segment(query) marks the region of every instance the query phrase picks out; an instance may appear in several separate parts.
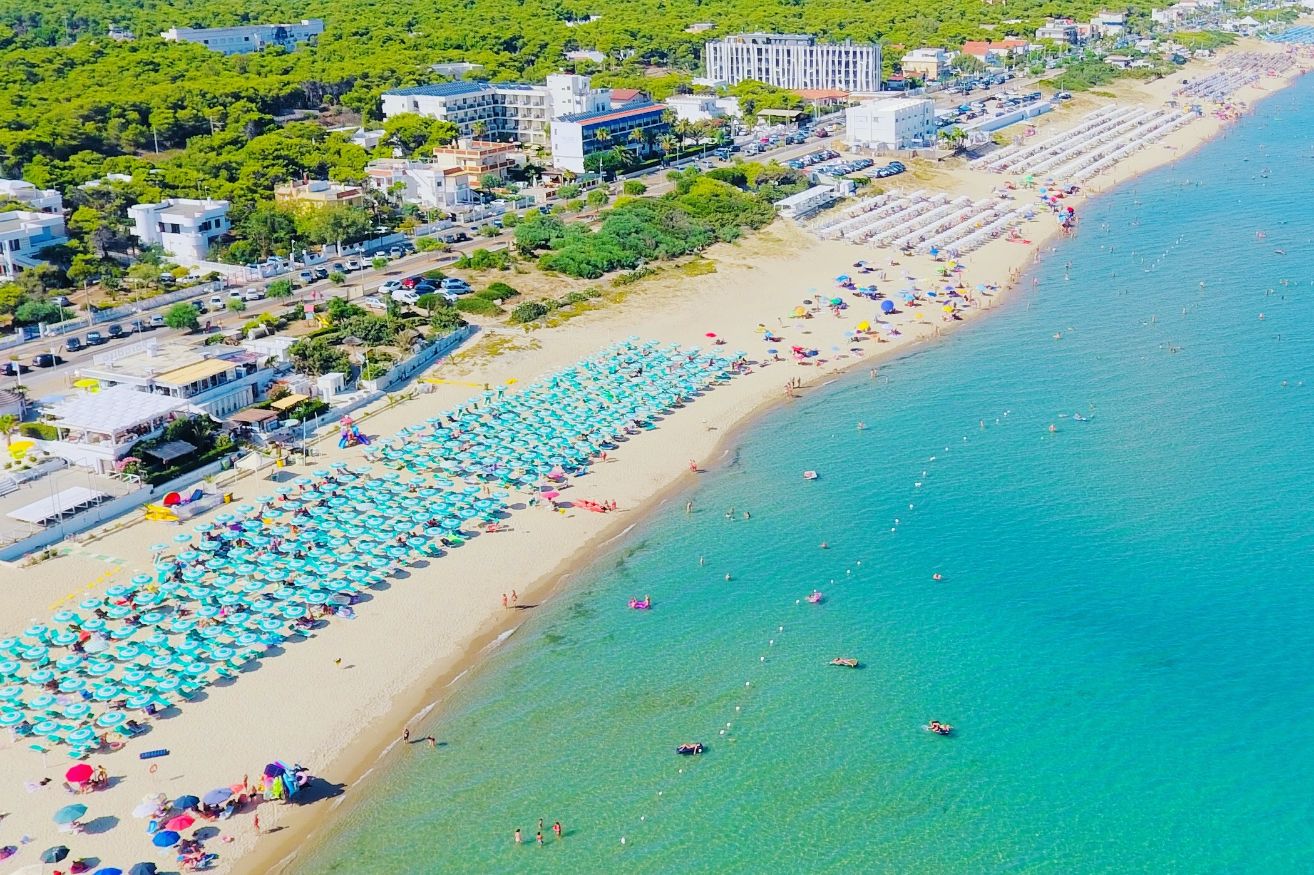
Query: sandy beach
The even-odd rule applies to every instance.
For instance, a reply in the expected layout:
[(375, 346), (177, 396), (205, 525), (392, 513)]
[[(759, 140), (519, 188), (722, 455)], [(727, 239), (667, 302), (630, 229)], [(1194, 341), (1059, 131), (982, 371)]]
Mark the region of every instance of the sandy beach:
[[(58, 748), (43, 756), (0, 731), (0, 844), (21, 846), (5, 865), (15, 868), (35, 862), (42, 848), (65, 843), (73, 855), (124, 868), (141, 859), (173, 871), (173, 854), (150, 847), (144, 822), (129, 813), (148, 794), (197, 794), (253, 776), (274, 759), (300, 763), (336, 788), (331, 797), (312, 805), (260, 804), (258, 836), (250, 808), (216, 825), (219, 835), (205, 844), (220, 855), (216, 872), (278, 872), (301, 844), (313, 841), (338, 804), (352, 801), (375, 764), (394, 754), (403, 730), (441, 703), (444, 688), (479, 664), (480, 655), (514, 629), (609, 541), (634, 527), (643, 514), (698, 482), (688, 463), (715, 468), (737, 429), (773, 405), (790, 403), (787, 384), (801, 380), (800, 395), (851, 368), (879, 369), (881, 361), (954, 331), (1025, 294), (1044, 294), (1044, 289), (1018, 286), (1016, 278), (1063, 233), (1051, 214), (1042, 213), (1021, 229), (1027, 243), (999, 239), (964, 257), (961, 278), (973, 301), (948, 320), (934, 299), (882, 318), (899, 332), (852, 340), (857, 324), (877, 318), (878, 304), (836, 290), (835, 278), (865, 259), (877, 272), (854, 280), (877, 282), (891, 297), (913, 277), (919, 290), (932, 287), (945, 263), (847, 242), (822, 240), (785, 219), (735, 244), (717, 246), (706, 254), (716, 271), (692, 277), (675, 266), (626, 289), (625, 299), (535, 331), (488, 328), (452, 359), (436, 366), (414, 398), (373, 410), (359, 421), (363, 432), (382, 440), (491, 386), (524, 384), (628, 336), (706, 347), (711, 332), (726, 342), (725, 351), (745, 350), (754, 366), (626, 444), (572, 485), (565, 497), (616, 501), (614, 514), (527, 508), (511, 513), (509, 531), (479, 535), (441, 559), (415, 564), (397, 575), (349, 620), (336, 619), (312, 637), (254, 664), (232, 684), (211, 686), (195, 701), (157, 717), (146, 736), (86, 762), (106, 766), (110, 787), (74, 798), (60, 783), (72, 762)], [(0, 623), (0, 636), (16, 635), (61, 607), (151, 568), (150, 544), (169, 540), (177, 530), (157, 522), (138, 522), (72, 545), (66, 555), (26, 567), (5, 567), (7, 609)], [(1209, 113), (1123, 161), (1065, 202), (1080, 212), (1084, 199), (1175, 159), (1225, 130), (1229, 123)], [(895, 185), (983, 197), (1010, 179), (953, 162), (916, 164)], [(1118, 103), (1160, 107), (1182, 79), (1217, 67), (1216, 58), (1167, 81), (1117, 83)], [(1085, 94), (1036, 122), (1038, 138), (1064, 131), (1109, 99)], [(298, 475), (339, 460), (366, 465), (362, 448), (338, 449), (335, 434), (319, 440), (314, 464), (293, 466)], [(60, 834), (50, 815), (70, 801), (88, 805), (85, 834)], [(268, 469), (222, 487), (242, 503), (274, 491)], [(1306, 59), (1286, 77), (1267, 77), (1232, 96), (1246, 105), (1273, 93), (1305, 69)], [(819, 351), (805, 366), (765, 354), (797, 345)], [(838, 314), (802, 302), (824, 301), (838, 294), (850, 305)], [(1280, 51), (1270, 45), (1242, 40), (1232, 51)], [(143, 761), (138, 753), (167, 748), (169, 756)], [(517, 609), (503, 609), (502, 595), (516, 590)], [(764, 344), (760, 325), (781, 338)], [(802, 305), (810, 318), (792, 315)]]

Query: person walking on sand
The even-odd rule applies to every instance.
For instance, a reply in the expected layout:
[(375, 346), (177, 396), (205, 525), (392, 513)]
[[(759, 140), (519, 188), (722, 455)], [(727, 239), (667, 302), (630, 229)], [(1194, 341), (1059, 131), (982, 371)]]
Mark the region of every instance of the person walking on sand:
[(402, 742), (409, 742), (410, 738), (410, 732), (409, 727), (405, 727), (403, 731), (402, 738)]
[(253, 826), (256, 833), (259, 834), (263, 831), (262, 830), (259, 818), (258, 811), (254, 817), (253, 822)]
[(510, 596), (511, 604), (514, 605), (518, 603), (518, 597), (517, 590), (513, 589)]
[(506, 593), (503, 593), (501, 598), (503, 607), (505, 609), (509, 607), (508, 597)]

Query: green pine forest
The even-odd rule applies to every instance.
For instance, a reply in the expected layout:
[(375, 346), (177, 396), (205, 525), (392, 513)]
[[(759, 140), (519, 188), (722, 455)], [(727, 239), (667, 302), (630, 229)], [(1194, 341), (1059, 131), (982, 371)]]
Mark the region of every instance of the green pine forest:
[[(813, 33), (825, 39), (879, 40), (886, 48), (887, 65), (906, 48), (924, 44), (955, 46), (966, 40), (1029, 32), (1048, 15), (1088, 16), (1101, 7), (1101, 0), (1017, 0), (989, 5), (979, 0), (926, 0), (920, 3), (837, 0), (480, 0), (428, 3), (403, 0), (353, 3), (209, 0), (48, 0), (0, 0), (0, 173), (63, 189), (113, 171), (138, 175), (149, 165), (152, 185), (167, 194), (207, 194), (243, 204), (265, 198), (275, 183), (305, 173), (346, 179), (357, 175), (369, 155), (314, 124), (279, 125), (275, 117), (334, 105), (374, 119), (382, 90), (437, 80), (428, 66), (441, 61), (464, 60), (484, 64), (482, 75), (495, 80), (537, 80), (564, 65), (563, 52), (578, 48), (599, 49), (610, 56), (603, 69), (580, 66), (601, 84), (642, 86), (659, 99), (685, 85), (698, 68), (701, 45), (711, 35), (757, 29)], [(309, 17), (325, 18), (327, 31), (316, 45), (229, 58), (193, 44), (164, 42), (157, 33), (172, 26), (212, 26), (293, 21)], [(137, 40), (119, 43), (105, 36), (110, 25), (133, 31)], [(701, 21), (716, 23), (710, 33), (690, 34), (684, 28)]]

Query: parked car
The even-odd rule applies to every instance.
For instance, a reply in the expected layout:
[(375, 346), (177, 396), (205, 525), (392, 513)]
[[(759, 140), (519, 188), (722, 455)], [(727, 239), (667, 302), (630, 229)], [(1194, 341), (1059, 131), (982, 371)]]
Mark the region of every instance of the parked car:
[(469, 283), (461, 279), (453, 277), (447, 277), (442, 280), (438, 287), (443, 291), (458, 294), (464, 294), (469, 293), (472, 289)]
[(309, 270), (301, 270), (296, 276), (296, 281), (303, 285), (308, 285), (314, 283), (316, 280), (315, 274)]
[(142, 319), (136, 319), (131, 322), (128, 327), (128, 333), (141, 333), (150, 330), (148, 322)]
[(382, 295), (389, 295), (398, 290), (403, 288), (400, 280), (387, 280), (378, 287), (378, 293)]
[(424, 277), (419, 275), (413, 275), (405, 278), (400, 281), (400, 287), (406, 289), (412, 288), (422, 281), (423, 281)]
[(317, 267), (313, 269), (314, 277), (318, 280), (328, 279), (329, 271), (326, 267)]
[(125, 332), (121, 324), (115, 324), (108, 327), (109, 338), (114, 339), (125, 336)]
[(82, 340), (76, 336), (71, 336), (66, 339), (65, 347), (68, 352), (76, 352), (83, 348)]
[(345, 274), (349, 272), (349, 271), (345, 264), (341, 262), (333, 262), (330, 267), (330, 271)]
[(86, 344), (90, 346), (100, 345), (106, 342), (106, 338), (97, 329), (89, 332), (86, 338)]
[(207, 312), (205, 302), (198, 298), (192, 300), (189, 302), (197, 312), (199, 314), (203, 314)]
[(372, 295), (364, 297), (360, 300), (360, 304), (367, 308), (381, 310), (386, 310), (387, 306), (386, 302), (378, 296)]
[(418, 301), (420, 294), (414, 289), (397, 289), (391, 293), (392, 299), (399, 303), (409, 305), (415, 305)]
[(406, 251), (401, 245), (394, 245), (389, 249), (387, 254), (394, 259), (403, 257), (406, 253)]
[(163, 327), (165, 326), (165, 322), (163, 316), (159, 314), (153, 314), (149, 320), (149, 324), (152, 329)]
[(7, 376), (16, 376), (30, 371), (30, 366), (14, 361), (8, 361), (0, 365), (0, 374)]
[(352, 257), (347, 260), (345, 264), (348, 272), (356, 271), (362, 269), (362, 263), (360, 258)]
[(50, 353), (42, 353), (35, 356), (32, 361), (32, 366), (38, 368), (50, 368), (64, 363), (63, 359), (57, 355)]

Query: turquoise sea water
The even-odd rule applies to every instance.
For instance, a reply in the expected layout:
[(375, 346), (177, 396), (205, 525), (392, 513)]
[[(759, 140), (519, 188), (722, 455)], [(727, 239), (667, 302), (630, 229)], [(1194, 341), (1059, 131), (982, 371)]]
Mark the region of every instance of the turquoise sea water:
[[(297, 872), (1294, 872), (1314, 870), (1314, 673), (1314, 533), (1314, 330), (1310, 329), (1314, 179), (1314, 77), (1307, 78), (1193, 156), (1103, 197), (1084, 211), (1082, 230), (1030, 274), (1041, 283), (969, 330), (883, 367), (875, 382), (863, 370), (769, 416), (736, 443), (732, 462), (701, 478), (691, 517), (675, 499), (529, 622), (476, 676), (465, 680), (432, 730), (447, 746), (398, 749), (396, 765), (376, 773)], [(537, 818), (563, 821), (566, 837), (533, 847)], [(710, 749), (695, 761), (674, 756), (675, 744), (696, 739)], [(922, 731), (929, 717), (956, 725), (951, 739)], [(652, 594), (652, 612), (628, 611), (627, 597)], [(839, 655), (861, 658), (858, 672), (825, 664)], [(815, 586), (827, 595), (821, 606), (798, 602)]]

